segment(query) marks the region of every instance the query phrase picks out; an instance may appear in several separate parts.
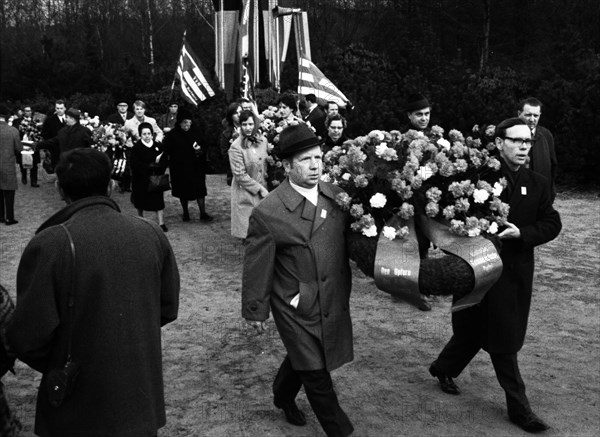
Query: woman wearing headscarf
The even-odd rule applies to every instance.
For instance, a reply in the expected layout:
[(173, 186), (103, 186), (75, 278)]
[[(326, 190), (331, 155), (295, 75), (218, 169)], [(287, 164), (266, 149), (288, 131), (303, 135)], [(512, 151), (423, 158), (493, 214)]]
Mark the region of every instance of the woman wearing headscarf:
[(228, 153), (233, 178), (231, 188), (231, 235), (245, 240), (247, 234), (249, 218), (254, 207), (268, 194), (266, 177), (267, 173), (266, 161), (268, 156), (267, 142), (264, 136), (258, 132), (259, 122), (258, 117), (251, 111), (242, 111), (240, 117), (241, 134), (232, 144)]
[(178, 111), (176, 126), (165, 136), (164, 147), (169, 163), (172, 191), (173, 196), (179, 198), (182, 207), (184, 223), (190, 221), (188, 206), (189, 200), (196, 200), (200, 211), (200, 220), (207, 222), (212, 221), (213, 217), (206, 213), (205, 204), (205, 196), (207, 195), (206, 180), (207, 154), (199, 134), (193, 127), (192, 114), (185, 110)]

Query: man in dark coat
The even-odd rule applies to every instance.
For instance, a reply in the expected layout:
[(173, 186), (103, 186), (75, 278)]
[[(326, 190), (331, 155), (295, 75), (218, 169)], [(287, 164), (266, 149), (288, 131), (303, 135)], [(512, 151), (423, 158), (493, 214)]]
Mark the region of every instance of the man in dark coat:
[(443, 391), (453, 394), (459, 394), (459, 389), (452, 379), (459, 375), (481, 348), (489, 353), (499, 382), (506, 395), (509, 419), (528, 432), (544, 431), (548, 426), (533, 413), (525, 392), (525, 386), (518, 369), (517, 354), (523, 344), (526, 332), (531, 300), (534, 269), (534, 247), (552, 240), (559, 234), (561, 227), (560, 215), (552, 207), (549, 182), (546, 178), (526, 168), (525, 164), (531, 143), (531, 132), (525, 123), (517, 117), (503, 121), (496, 127), (495, 142), (500, 152), (503, 176), (509, 183), (500, 198), (511, 206), (506, 227), (498, 236), (503, 245), (500, 252), (503, 264), (503, 272), (497, 283), (490, 289), (480, 305), (452, 314), (453, 336), (430, 368), (430, 373), (438, 378)]
[(353, 359), (353, 341), (349, 302), (351, 287), (351, 274), (345, 240), (348, 218), (339, 208), (334, 199), (342, 190), (331, 184), (320, 182), (322, 167), (322, 155), (318, 139), (308, 126), (301, 124), (285, 128), (280, 135), (280, 154), (289, 177), (255, 208), (250, 218), (244, 262), (242, 293), (242, 316), (261, 332), (271, 312), (287, 353), (273, 384), (274, 405), (283, 410), (288, 422), (297, 425), (306, 425), (305, 415), (296, 407), (295, 399), (302, 385), (313, 410), (328, 436), (349, 436), (353, 431), (353, 426), (340, 406), (332, 384), (330, 372)]
[(0, 103), (0, 223), (11, 225), (19, 223), (14, 216), (14, 208), (15, 192), (17, 188), (16, 165), (17, 157), (23, 149), (20, 139), (19, 132), (16, 128), (8, 125), (7, 121), (10, 114), (9, 108)]
[[(41, 135), (44, 140), (49, 140), (56, 137), (58, 133), (65, 125), (65, 119), (66, 105), (63, 100), (57, 100), (55, 103), (55, 112), (46, 118), (42, 127)], [(49, 146), (48, 152), (50, 152), (52, 169), (57, 165), (60, 155), (59, 145), (54, 143)]]
[(117, 124), (123, 126), (127, 120), (133, 117), (133, 113), (128, 111), (128, 103), (122, 101), (117, 104), (117, 112), (112, 114), (108, 117), (107, 121), (112, 124)]
[[(179, 274), (172, 248), (162, 230), (152, 222), (120, 212), (116, 203), (109, 198), (111, 163), (105, 153), (92, 149), (77, 149), (63, 155), (56, 169), (59, 190), (67, 205), (41, 225), (23, 252), (17, 275), (17, 306), (7, 334), (9, 342), (19, 359), (43, 374), (38, 393), (35, 426), (35, 435), (70, 437), (82, 436), (153, 437), (166, 422), (163, 387), (161, 339), (161, 326), (175, 320), (178, 312)], [(48, 396), (48, 371), (64, 367), (70, 340), (72, 361), (81, 367), (70, 396), (59, 407), (51, 406)], [(73, 289), (74, 305), (69, 309), (69, 291)]]
[(84, 148), (92, 146), (92, 140), (90, 130), (81, 125), (79, 122), (81, 114), (79, 110), (75, 108), (69, 108), (65, 114), (65, 126), (59, 130), (56, 137), (38, 143), (38, 148), (54, 150), (54, 148), (58, 148), (60, 155), (76, 148)]
[(316, 96), (313, 94), (306, 95), (307, 109), (307, 113), (305, 117), (304, 116), (304, 121), (309, 122), (315, 130), (317, 135), (322, 139), (324, 139), (327, 133), (325, 123), (326, 116), (324, 112), (318, 104)]
[(532, 133), (533, 144), (529, 152), (530, 159), (529, 168), (538, 173), (542, 174), (550, 181), (551, 187), (551, 199), (554, 201), (556, 194), (555, 182), (557, 169), (557, 161), (554, 140), (552, 133), (544, 127), (538, 124), (542, 113), (542, 103), (536, 98), (530, 97), (523, 100), (519, 103), (518, 117), (526, 123), (530, 129)]

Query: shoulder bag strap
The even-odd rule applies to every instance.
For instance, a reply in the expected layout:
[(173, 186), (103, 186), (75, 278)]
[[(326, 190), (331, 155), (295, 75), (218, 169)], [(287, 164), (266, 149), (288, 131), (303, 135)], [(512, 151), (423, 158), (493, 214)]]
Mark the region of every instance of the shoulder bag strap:
[(74, 300), (75, 278), (76, 255), (74, 243), (71, 233), (65, 225), (61, 223), (61, 226), (65, 231), (68, 237), (70, 245), (71, 255), (71, 283), (70, 288), (68, 292), (68, 332), (67, 355), (67, 363), (71, 361), (72, 336), (73, 334), (73, 322)]

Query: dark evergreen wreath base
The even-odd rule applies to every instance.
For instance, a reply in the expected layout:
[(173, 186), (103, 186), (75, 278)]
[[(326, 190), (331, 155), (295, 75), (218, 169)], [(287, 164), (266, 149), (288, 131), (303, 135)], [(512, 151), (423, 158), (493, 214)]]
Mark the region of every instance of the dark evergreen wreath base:
[[(421, 259), (419, 274), (419, 288), (422, 295), (453, 295), (455, 300), (471, 292), (474, 287), (474, 276), (473, 271), (469, 264), (460, 257), (444, 252), (442, 256)], [(347, 242), (350, 258), (355, 261), (359, 269), (366, 275), (372, 277), (374, 276), (374, 267), (378, 238), (370, 238), (355, 232), (350, 232), (347, 238)]]

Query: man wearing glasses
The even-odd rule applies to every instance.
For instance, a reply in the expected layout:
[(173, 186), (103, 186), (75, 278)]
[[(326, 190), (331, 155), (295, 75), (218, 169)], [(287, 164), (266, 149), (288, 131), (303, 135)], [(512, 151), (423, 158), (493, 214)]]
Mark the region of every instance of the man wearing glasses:
[(531, 131), (532, 135), (532, 146), (529, 152), (530, 161), (529, 166), (532, 170), (543, 175), (550, 181), (551, 187), (551, 197), (553, 202), (556, 195), (555, 183), (557, 166), (557, 162), (553, 134), (547, 129), (538, 125), (542, 112), (542, 102), (535, 98), (531, 97), (522, 100), (519, 104), (518, 117), (527, 124)]
[(532, 146), (531, 131), (525, 122), (518, 118), (511, 118), (500, 123), (495, 130), (495, 143), (500, 155), (502, 177), (506, 178), (507, 184), (500, 196), (502, 201), (509, 204), (510, 210), (506, 226), (497, 236), (502, 242), (500, 253), (503, 264), (502, 275), (487, 293), (481, 304), (452, 314), (453, 336), (429, 369), (430, 373), (439, 380), (442, 391), (456, 396), (461, 392), (454, 381), (479, 351), (483, 349), (490, 355), (499, 383), (505, 392), (509, 419), (527, 432), (539, 432), (548, 429), (548, 425), (531, 410), (525, 391), (525, 386), (518, 368), (517, 354), (523, 345), (531, 302), (534, 267), (534, 247), (552, 240), (559, 234), (561, 227), (560, 215), (552, 207), (549, 182), (545, 177), (525, 168), (529, 151)]

